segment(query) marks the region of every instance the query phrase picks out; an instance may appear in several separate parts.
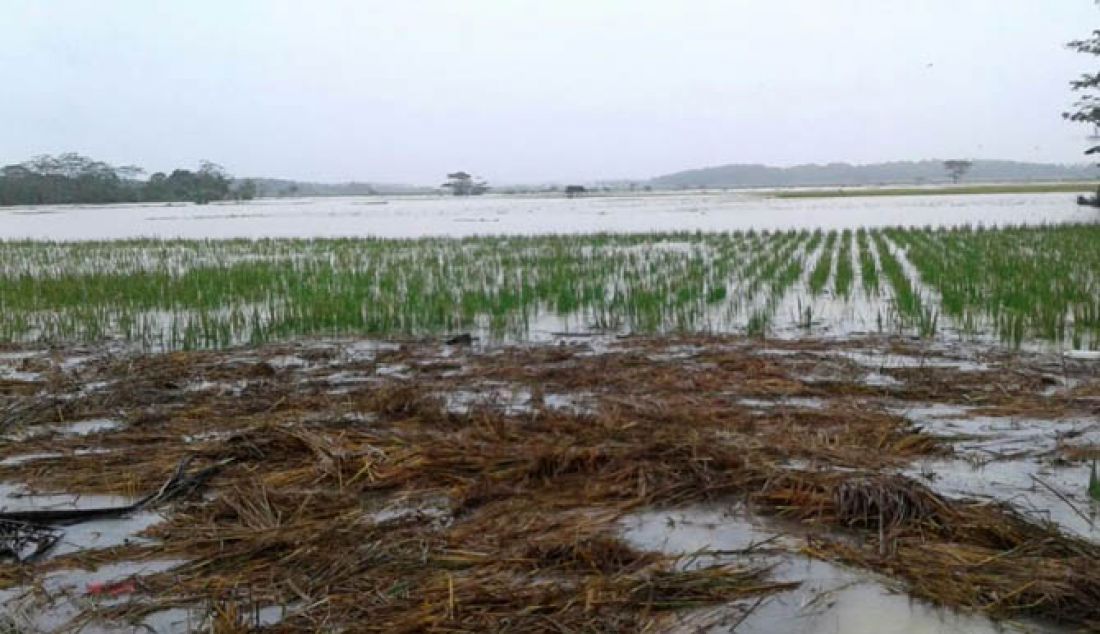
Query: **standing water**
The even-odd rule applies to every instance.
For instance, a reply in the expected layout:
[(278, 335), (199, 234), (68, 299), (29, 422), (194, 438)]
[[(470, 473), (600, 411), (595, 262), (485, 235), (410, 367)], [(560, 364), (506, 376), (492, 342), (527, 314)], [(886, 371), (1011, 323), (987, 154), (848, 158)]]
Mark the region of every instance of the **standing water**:
[(1073, 193), (906, 196), (782, 199), (746, 192), (693, 192), (689, 193), (601, 196), (584, 198), (501, 196), (462, 198), (433, 196), (272, 199), (198, 206), (186, 204), (12, 207), (0, 212), (0, 239), (100, 240), (141, 237), (186, 238), (340, 237), (367, 236), (398, 238), (449, 236), (617, 232), (712, 231), (856, 228), (860, 227), (1043, 224), (1100, 221), (1096, 210), (1075, 205)]

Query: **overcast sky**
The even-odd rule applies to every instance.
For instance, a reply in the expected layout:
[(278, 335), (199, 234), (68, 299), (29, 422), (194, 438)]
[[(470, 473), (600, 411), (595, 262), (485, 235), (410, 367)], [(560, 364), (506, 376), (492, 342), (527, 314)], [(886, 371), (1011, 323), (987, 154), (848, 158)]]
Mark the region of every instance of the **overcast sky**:
[(134, 163), (156, 170), (214, 159), (233, 173), (331, 181), (358, 180), (438, 184), (446, 172), (464, 168), (497, 183), (635, 178), (723, 163), (875, 162), (885, 160), (960, 157), (1080, 163), (1087, 130), (1059, 118), (1073, 99), (1066, 82), (1096, 63), (1063, 45), (1100, 27), (1100, 9), (1090, 0), (406, 0), (316, 0), (295, 2), (224, 0), (0, 0), (0, 163), (15, 163), (35, 154), (73, 150), (115, 163)]

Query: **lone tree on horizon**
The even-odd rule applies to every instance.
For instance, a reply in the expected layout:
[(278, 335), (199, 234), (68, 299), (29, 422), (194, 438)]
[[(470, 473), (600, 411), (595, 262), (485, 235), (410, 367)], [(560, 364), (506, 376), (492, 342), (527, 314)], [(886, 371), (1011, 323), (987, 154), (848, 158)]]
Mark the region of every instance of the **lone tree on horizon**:
[(490, 187), (482, 180), (475, 181), (472, 175), (463, 171), (447, 174), (448, 181), (441, 186), (450, 189), (455, 196), (459, 196), (480, 195), (485, 193)]
[(943, 162), (944, 167), (947, 171), (953, 182), (953, 183), (957, 184), (965, 173), (969, 171), (973, 164), (972, 161), (960, 159), (954, 159), (952, 160), (947, 160)]

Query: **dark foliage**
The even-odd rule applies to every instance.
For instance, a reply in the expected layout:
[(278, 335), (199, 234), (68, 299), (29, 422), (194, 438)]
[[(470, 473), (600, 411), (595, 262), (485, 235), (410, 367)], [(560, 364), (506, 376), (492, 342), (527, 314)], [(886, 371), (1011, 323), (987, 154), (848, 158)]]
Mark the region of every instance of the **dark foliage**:
[[(1079, 93), (1079, 99), (1073, 105), (1074, 110), (1062, 114), (1067, 119), (1092, 125), (1095, 127), (1100, 126), (1100, 84), (1100, 72), (1095, 73), (1086, 73), (1070, 83), (1071, 89)], [(1100, 55), (1100, 30), (1095, 30), (1088, 38), (1071, 42), (1067, 45), (1074, 51), (1095, 56)], [(1100, 145), (1094, 145), (1086, 150), (1086, 154), (1095, 154), (1100, 153)]]
[(143, 170), (133, 166), (116, 167), (72, 152), (56, 156), (42, 155), (20, 164), (10, 165), (0, 168), (0, 205), (71, 204), (77, 203), (86, 204), (152, 201), (157, 202), (188, 201), (201, 204), (233, 197), (249, 198), (255, 195), (255, 186), (246, 181), (232, 191), (230, 178), (220, 166), (204, 161), (196, 171), (178, 169), (167, 175), (157, 172), (146, 181), (138, 180)]

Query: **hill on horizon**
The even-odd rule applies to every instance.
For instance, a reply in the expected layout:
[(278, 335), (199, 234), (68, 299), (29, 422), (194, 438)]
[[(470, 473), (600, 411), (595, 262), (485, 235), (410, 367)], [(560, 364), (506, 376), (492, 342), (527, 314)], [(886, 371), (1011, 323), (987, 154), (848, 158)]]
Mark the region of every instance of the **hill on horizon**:
[[(903, 184), (931, 184), (952, 182), (941, 160), (901, 161), (855, 165), (846, 163), (808, 164), (785, 167), (776, 167), (759, 164), (733, 164), (681, 171), (653, 178), (648, 182), (655, 187), (673, 188), (720, 187), (743, 188), (767, 187), (892, 185)], [(1100, 177), (1100, 169), (1091, 164), (1058, 164), (1032, 163), (1002, 160), (974, 160), (971, 168), (959, 182), (992, 182), (1061, 181), (1093, 180)]]

